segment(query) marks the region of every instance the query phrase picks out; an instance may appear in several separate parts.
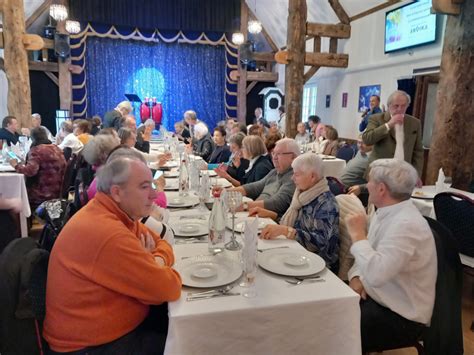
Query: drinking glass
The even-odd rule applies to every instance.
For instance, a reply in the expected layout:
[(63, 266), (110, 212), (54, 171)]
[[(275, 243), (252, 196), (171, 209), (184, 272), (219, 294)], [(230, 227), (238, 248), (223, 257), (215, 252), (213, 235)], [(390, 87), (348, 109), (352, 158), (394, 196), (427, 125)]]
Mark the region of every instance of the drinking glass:
[(235, 216), (237, 209), (241, 206), (242, 202), (242, 194), (237, 191), (225, 191), (224, 196), (224, 200), (227, 207), (232, 215), (232, 234), (231, 241), (225, 245), (225, 248), (229, 250), (238, 250), (242, 248), (241, 244), (236, 241), (235, 232)]
[(209, 176), (208, 174), (203, 172), (203, 174), (201, 178), (200, 183), (198, 190), (198, 194), (199, 200), (200, 203), (199, 208), (202, 212), (206, 212), (208, 211), (206, 206), (205, 203), (209, 197), (210, 183)]

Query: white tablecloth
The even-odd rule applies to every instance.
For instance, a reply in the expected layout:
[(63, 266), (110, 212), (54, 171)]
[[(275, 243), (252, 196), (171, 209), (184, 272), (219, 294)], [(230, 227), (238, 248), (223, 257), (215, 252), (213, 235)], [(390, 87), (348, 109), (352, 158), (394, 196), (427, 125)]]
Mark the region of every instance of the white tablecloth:
[(23, 174), (13, 173), (0, 173), (0, 196), (3, 198), (20, 198), (22, 202), (22, 210), (20, 213), (21, 237), (26, 237), (28, 233), (27, 228), (26, 218), (30, 216), (31, 214), (25, 182)]
[(323, 159), (323, 173), (325, 177), (330, 176), (335, 177), (339, 179), (342, 175), (343, 172), (346, 165), (346, 161), (341, 159), (336, 158), (334, 159)]
[[(301, 354), (348, 355), (361, 353), (359, 296), (327, 269), (320, 273), (326, 282), (306, 283), (296, 286), (286, 283), (283, 277), (259, 269), (256, 283), (257, 295), (254, 299), (241, 296), (223, 297), (189, 302), (185, 300), (187, 292), (192, 290), (184, 287), (181, 300), (169, 303), (169, 327), (165, 354), (207, 354)], [(175, 251), (177, 263), (184, 256), (207, 254), (207, 243), (198, 244), (176, 244)], [(297, 241), (283, 240), (259, 240), (259, 249), (279, 245), (287, 245), (293, 248), (303, 248)], [(238, 252), (224, 251), (230, 258), (238, 258)], [(188, 210), (171, 213), (183, 215), (194, 213)], [(243, 292), (238, 284), (233, 291)], [(227, 237), (231, 238), (229, 230)]]

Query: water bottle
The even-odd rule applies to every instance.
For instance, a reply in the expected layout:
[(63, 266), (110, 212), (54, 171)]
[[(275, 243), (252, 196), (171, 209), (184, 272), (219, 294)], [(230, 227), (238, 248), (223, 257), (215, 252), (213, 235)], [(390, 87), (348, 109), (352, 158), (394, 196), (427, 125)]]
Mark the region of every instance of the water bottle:
[(179, 196), (182, 197), (187, 196), (189, 191), (189, 180), (188, 161), (189, 161), (188, 157), (186, 153), (183, 153), (183, 157), (180, 165), (179, 176)]
[(215, 253), (224, 251), (225, 238), (226, 222), (226, 212), (223, 201), (219, 198), (216, 198), (214, 202), (209, 221), (208, 248), (211, 253)]

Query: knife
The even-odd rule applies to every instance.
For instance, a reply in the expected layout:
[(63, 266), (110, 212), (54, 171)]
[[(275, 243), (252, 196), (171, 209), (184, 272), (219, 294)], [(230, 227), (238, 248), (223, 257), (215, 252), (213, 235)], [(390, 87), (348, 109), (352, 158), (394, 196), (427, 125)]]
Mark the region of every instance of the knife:
[(277, 249), (289, 248), (289, 246), (281, 246), (277, 247), (271, 247), (262, 249), (258, 249), (258, 252), (263, 252), (268, 250)]
[(226, 293), (219, 293), (208, 295), (203, 295), (189, 296), (185, 299), (188, 301), (191, 301), (198, 300), (214, 298), (218, 297), (235, 296), (240, 295), (240, 293), (234, 293), (228, 292)]

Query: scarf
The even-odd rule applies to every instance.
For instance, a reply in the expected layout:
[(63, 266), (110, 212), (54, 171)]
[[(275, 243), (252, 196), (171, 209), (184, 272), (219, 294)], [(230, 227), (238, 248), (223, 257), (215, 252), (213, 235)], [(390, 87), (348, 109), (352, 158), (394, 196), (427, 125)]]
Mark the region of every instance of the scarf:
[(396, 146), (394, 156), (394, 158), (400, 160), (404, 161), (404, 128), (403, 124), (396, 124), (394, 128), (395, 130), (395, 134)]
[(301, 191), (297, 188), (294, 194), (289, 208), (283, 216), (280, 222), (280, 225), (293, 226), (298, 216), (299, 210), (304, 206), (308, 204), (313, 201), (316, 197), (325, 192), (329, 191), (328, 180), (324, 177), (309, 189), (305, 191)]

